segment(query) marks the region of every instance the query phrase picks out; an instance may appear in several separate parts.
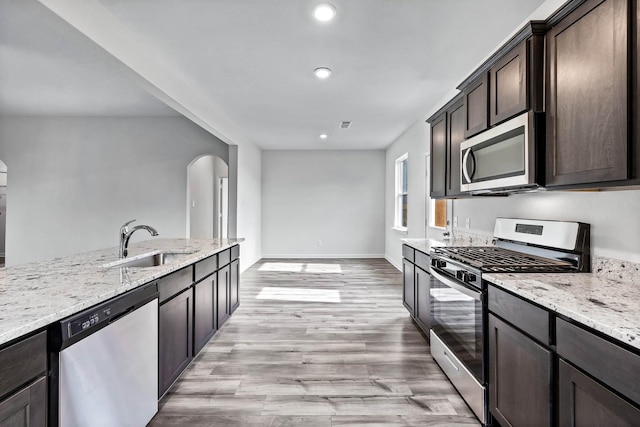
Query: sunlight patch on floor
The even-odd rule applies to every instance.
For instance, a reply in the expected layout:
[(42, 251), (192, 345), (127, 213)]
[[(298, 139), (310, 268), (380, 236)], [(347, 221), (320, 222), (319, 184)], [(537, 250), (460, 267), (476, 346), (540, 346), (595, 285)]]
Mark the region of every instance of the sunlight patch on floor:
[(259, 269), (259, 271), (288, 272), (301, 272), (304, 265), (303, 263), (295, 263), (273, 262), (265, 262)]
[(337, 264), (332, 264), (308, 263), (304, 271), (307, 273), (342, 273), (341, 265)]
[(326, 289), (275, 287), (263, 287), (255, 299), (270, 300), (292, 301), (307, 302), (316, 302), (341, 303), (339, 290)]

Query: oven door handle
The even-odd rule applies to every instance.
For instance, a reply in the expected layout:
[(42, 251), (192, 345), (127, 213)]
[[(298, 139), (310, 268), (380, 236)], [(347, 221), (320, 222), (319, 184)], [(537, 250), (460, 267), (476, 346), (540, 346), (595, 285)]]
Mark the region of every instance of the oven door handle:
[(437, 272), (432, 268), (429, 269), (433, 277), (447, 286), (452, 288), (477, 301), (481, 301), (481, 292), (472, 290), (448, 278)]

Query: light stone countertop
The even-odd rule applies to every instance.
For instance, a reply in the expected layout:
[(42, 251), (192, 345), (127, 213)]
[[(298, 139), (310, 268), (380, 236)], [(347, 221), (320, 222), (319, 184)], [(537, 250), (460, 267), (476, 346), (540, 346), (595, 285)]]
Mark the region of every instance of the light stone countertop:
[(604, 334), (640, 350), (640, 285), (631, 281), (617, 280), (590, 273), (541, 273), (495, 274), (485, 273), (482, 278), (524, 298), (594, 329)]
[(133, 244), (129, 247), (129, 259), (145, 253), (176, 252), (187, 254), (174, 262), (156, 267), (140, 268), (103, 268), (102, 265), (118, 260), (118, 247), (83, 253), (40, 262), (9, 267), (0, 269), (0, 345), (39, 329), (94, 305), (126, 292), (228, 248), (245, 240), (241, 239), (181, 239), (159, 238)]

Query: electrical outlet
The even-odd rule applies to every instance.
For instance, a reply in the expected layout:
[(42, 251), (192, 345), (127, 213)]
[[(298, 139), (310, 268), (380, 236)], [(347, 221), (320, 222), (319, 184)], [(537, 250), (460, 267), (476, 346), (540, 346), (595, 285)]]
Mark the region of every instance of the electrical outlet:
[(322, 242), (321, 240), (317, 240), (317, 247), (321, 247), (322, 246)]
[(196, 204), (195, 200), (192, 200), (192, 208), (195, 208)]
[(458, 227), (458, 217), (456, 216), (454, 216), (453, 221), (453, 225), (454, 227)]
[(470, 227), (470, 218), (466, 218), (465, 225), (465, 226), (468, 230)]

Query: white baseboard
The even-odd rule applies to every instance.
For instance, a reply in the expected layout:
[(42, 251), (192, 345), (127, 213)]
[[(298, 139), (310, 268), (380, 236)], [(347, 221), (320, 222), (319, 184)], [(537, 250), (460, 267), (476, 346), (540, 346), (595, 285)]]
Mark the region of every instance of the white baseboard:
[(286, 258), (303, 259), (337, 259), (344, 258), (348, 259), (381, 258), (385, 258), (385, 254), (263, 254), (262, 259), (282, 259)]
[(402, 266), (395, 263), (392, 259), (387, 256), (383, 257), (392, 265), (401, 272), (403, 271)]

